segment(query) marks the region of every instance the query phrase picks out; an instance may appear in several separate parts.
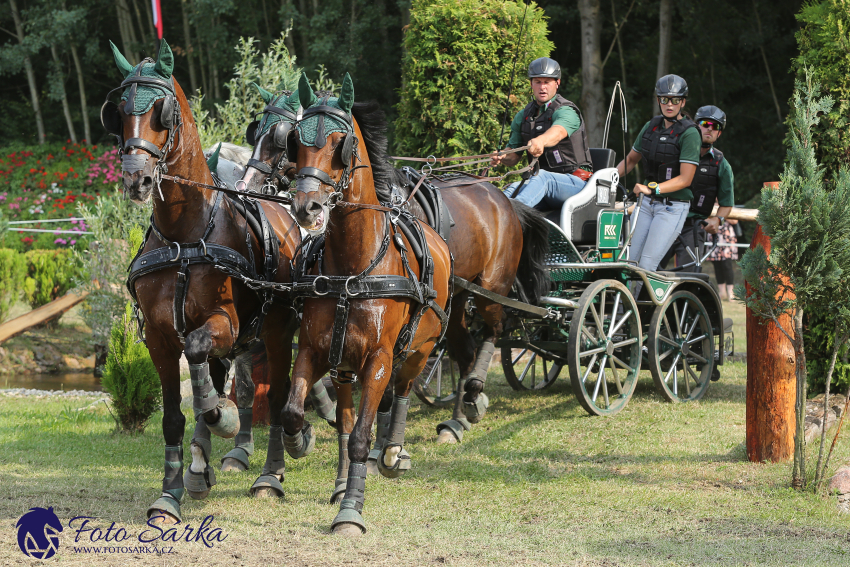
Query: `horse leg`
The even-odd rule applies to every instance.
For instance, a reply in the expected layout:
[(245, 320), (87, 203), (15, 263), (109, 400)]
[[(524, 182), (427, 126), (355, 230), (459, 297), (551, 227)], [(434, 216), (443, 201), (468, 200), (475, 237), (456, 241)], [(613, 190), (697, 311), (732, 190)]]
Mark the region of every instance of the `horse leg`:
[(254, 453), (254, 442), (252, 430), (253, 413), (252, 411), (255, 389), (252, 377), (253, 369), (251, 351), (246, 351), (236, 357), (235, 362), (234, 382), (240, 425), (239, 433), (236, 435), (234, 448), (221, 459), (221, 472), (241, 472), (247, 470), (249, 463), (249, 457)]
[(180, 408), (181, 397), (180, 390), (179, 350), (172, 348), (157, 330), (150, 327), (147, 334), (147, 343), (151, 356), (160, 376), (163, 400), (163, 415), (162, 426), (165, 443), (165, 457), (164, 474), (161, 496), (146, 510), (149, 521), (156, 524), (174, 524), (181, 522), (180, 502), (184, 494), (183, 479), (183, 450), (182, 443), (185, 426), (185, 418)]
[(296, 328), (295, 317), (291, 314), (282, 313), (278, 316), (270, 316), (275, 313), (272, 311), (264, 329), (264, 338), (271, 379), (268, 392), (270, 425), (267, 458), (261, 474), (251, 487), (250, 492), (254, 497), (284, 497), (283, 483), (285, 474), (285, 454), (282, 437), (281, 413), (289, 387), (289, 376), (292, 358), (291, 342)]
[[(396, 374), (396, 394), (393, 399), (391, 419), (386, 442), (382, 448), (378, 462), (378, 467), (382, 475), (389, 478), (397, 478), (411, 468), (411, 457), (404, 448), (404, 439), (406, 424), (406, 419), (410, 404), (409, 394), (412, 387), (414, 378), (420, 374), (426, 365), (431, 348), (423, 349), (412, 355), (403, 363)], [(433, 344), (429, 343), (428, 347), (433, 347)]]
[(385, 390), (378, 408), (376, 419), (377, 426), (376, 431), (376, 436), (367, 460), (367, 468), (368, 474), (379, 474), (378, 462), (381, 452), (385, 443), (390, 426), (393, 406), (393, 389), (388, 386)]
[[(193, 410), (196, 421), (202, 416), (211, 433), (226, 438), (235, 437), (239, 430), (239, 419), (237, 407), (232, 401), (223, 396), (223, 376), (211, 376), (208, 358), (211, 352), (226, 354), (232, 346), (234, 338), (231, 332), (230, 320), (226, 316), (214, 315), (201, 327), (187, 334), (184, 351), (189, 364), (193, 393)], [(218, 383), (214, 385), (214, 378)]]
[(296, 360), (288, 399), (281, 412), (282, 432), (283, 443), (287, 453), (292, 457), (297, 459), (308, 455), (314, 447), (315, 439), (311, 424), (304, 419), (304, 402), (315, 381), (328, 369), (317, 366), (317, 356), (311, 346), (307, 346), (302, 338)]
[(334, 490), (330, 499), (331, 504), (337, 503), (343, 496), (346, 490), (349, 469), (351, 462), (348, 453), (348, 446), (351, 432), (355, 422), (355, 413), (353, 404), (352, 385), (347, 383), (339, 384), (335, 382), (334, 386), (337, 394), (336, 419), (338, 434), (338, 443), (339, 457)]
[(336, 403), (330, 397), (324, 381), (320, 379), (312, 386), (309, 394), (313, 407), (320, 418), (326, 420), (331, 427), (336, 427), (335, 418), (336, 420)]
[[(186, 489), (190, 497), (197, 500), (205, 499), (209, 495), (211, 488), (217, 483), (213, 467), (210, 465), (211, 443), (211, 437), (209, 429), (204, 419), (197, 419), (190, 447), (190, 451), (193, 460), (186, 472), (183, 481)], [(223, 388), (228, 368), (221, 359), (210, 359), (209, 363), (210, 378), (214, 385)]]
[(363, 387), (360, 405), (360, 413), (350, 435), (348, 446), (350, 462), (344, 496), (340, 504), (340, 510), (332, 524), (332, 530), (336, 535), (357, 536), (367, 531), (361, 514), (365, 499), (365, 484), (367, 473), (366, 463), (369, 453), (371, 441), (371, 430), (377, 409), (390, 380), (392, 364), (392, 345), (380, 347), (370, 356), (359, 373)]
[(447, 343), (450, 356), (459, 364), (460, 378), (457, 385), (456, 398), (452, 418), (437, 425), (438, 443), (456, 443), (462, 441), (464, 432), (470, 429), (471, 425), (463, 411), (463, 394), (467, 376), (472, 371), (475, 360), (475, 352), (476, 344), (466, 324), (465, 307), (468, 292), (464, 292), (453, 297), (450, 319), (446, 334)]
[(476, 357), (475, 366), (467, 377), (465, 385), (465, 394), (463, 398), (463, 412), (470, 423), (478, 423), (483, 417), (489, 404), (489, 401), (483, 391), (488, 371), (495, 349), (495, 341), (502, 331), (502, 306), (498, 304), (476, 296), (476, 306), (485, 323), (483, 341)]

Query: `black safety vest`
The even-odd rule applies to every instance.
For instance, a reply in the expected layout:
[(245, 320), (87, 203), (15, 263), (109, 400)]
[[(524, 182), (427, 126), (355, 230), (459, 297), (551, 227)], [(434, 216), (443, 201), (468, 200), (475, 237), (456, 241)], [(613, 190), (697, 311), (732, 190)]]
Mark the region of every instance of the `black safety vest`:
[(641, 153), (646, 164), (646, 171), (645, 176), (647, 181), (661, 183), (679, 176), (680, 172), (680, 138), (689, 127), (697, 128), (696, 124), (688, 118), (684, 117), (676, 122), (669, 128), (664, 128), (664, 117), (660, 115), (653, 118), (644, 132), (641, 142)]
[(571, 173), (580, 167), (592, 172), (592, 166), (584, 121), (580, 111), (577, 106), (560, 95), (556, 95), (551, 101), (545, 112), (535, 118), (539, 105), (534, 99), (523, 110), (523, 119), (520, 131), (523, 145), (527, 145), (530, 141), (546, 132), (552, 125), (554, 112), (563, 105), (574, 109), (581, 119), (581, 125), (573, 134), (562, 139), (556, 146), (546, 149), (539, 159), (540, 167), (545, 170), (560, 173)]
[(712, 149), (701, 157), (691, 185), (693, 196), (691, 202), (690, 211), (707, 218), (711, 214), (719, 189), (719, 171), (720, 165), (724, 158), (723, 153), (716, 149)]

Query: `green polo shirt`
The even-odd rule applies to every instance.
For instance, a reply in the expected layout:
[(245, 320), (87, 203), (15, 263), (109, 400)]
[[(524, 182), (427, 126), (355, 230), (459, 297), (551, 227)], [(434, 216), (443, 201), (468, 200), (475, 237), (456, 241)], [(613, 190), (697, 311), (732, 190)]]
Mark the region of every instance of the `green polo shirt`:
[[(566, 106), (562, 106), (553, 112), (553, 126), (557, 125), (563, 127), (567, 132), (569, 136), (573, 135), (581, 126), (581, 119), (579, 115), (573, 108)], [(511, 134), (506, 148), (515, 148), (523, 146), (521, 135), (521, 129), (524, 113), (524, 109), (515, 115), (511, 125)], [(546, 110), (551, 102), (551, 100), (544, 105), (538, 105), (538, 115)]]
[[(697, 166), (700, 158), (701, 136), (696, 128), (688, 128), (681, 136), (679, 143), (680, 151), (680, 163), (687, 163)], [(672, 193), (664, 193), (663, 196), (674, 199), (689, 201), (694, 197), (689, 187)], [(643, 135), (649, 126), (650, 122), (647, 122), (637, 136), (632, 149), (641, 154), (641, 143)], [(648, 180), (644, 180), (645, 185)]]
[[(720, 207), (728, 206), (734, 207), (734, 175), (728, 160), (724, 158), (721, 162), (718, 169), (718, 190), (717, 199)], [(693, 212), (689, 212), (688, 217), (706, 218), (705, 216)], [(713, 148), (708, 151), (713, 153)]]

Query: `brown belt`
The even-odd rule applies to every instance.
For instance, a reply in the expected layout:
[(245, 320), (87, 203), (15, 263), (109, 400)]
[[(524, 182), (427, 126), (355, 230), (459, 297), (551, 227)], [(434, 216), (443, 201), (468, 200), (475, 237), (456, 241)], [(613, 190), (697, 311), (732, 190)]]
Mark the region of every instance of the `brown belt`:
[(586, 182), (593, 175), (592, 173), (580, 168), (578, 168), (570, 174), (581, 179)]

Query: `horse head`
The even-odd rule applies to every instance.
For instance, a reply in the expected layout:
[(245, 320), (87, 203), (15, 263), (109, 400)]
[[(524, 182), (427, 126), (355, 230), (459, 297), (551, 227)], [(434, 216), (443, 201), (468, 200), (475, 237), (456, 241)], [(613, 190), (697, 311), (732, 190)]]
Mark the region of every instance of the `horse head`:
[(288, 190), (290, 181), (286, 174), (294, 174), (295, 147), (296, 149), (294, 127), (299, 106), (297, 99), (290, 99), (291, 91), (283, 90), (274, 95), (255, 83), (252, 83), (259, 92), (266, 105), (261, 118), (250, 123), (246, 131), (246, 140), (254, 149), (241, 180), (236, 186), (241, 190), (276, 193), (282, 190)]
[(292, 213), (299, 225), (312, 234), (322, 233), (326, 229), (332, 201), (341, 198), (359, 200), (359, 195), (352, 197), (346, 195), (355, 170), (354, 162), (368, 160), (364, 152), (358, 151), (359, 139), (359, 129), (351, 113), (354, 102), (353, 83), (349, 75), (345, 75), (340, 96), (334, 98), (327, 93), (320, 99), (314, 94), (305, 74), (301, 76), (298, 89), (289, 99), (297, 99), (303, 110), (296, 127), (297, 151), (297, 168), (296, 172), (297, 192), (293, 199)]
[(122, 154), (124, 194), (136, 203), (147, 202), (154, 188), (158, 186), (159, 176), (166, 172), (169, 153), (174, 149), (176, 135), (183, 122), (179, 100), (186, 101), (182, 91), (172, 76), (174, 57), (167, 43), (163, 38), (156, 62), (148, 58), (135, 66), (131, 65), (114, 44), (110, 43), (116, 64), (125, 78), (120, 86), (112, 91), (121, 90), (121, 98), (118, 104), (107, 99), (101, 110), (101, 121), (107, 132), (117, 136)]

